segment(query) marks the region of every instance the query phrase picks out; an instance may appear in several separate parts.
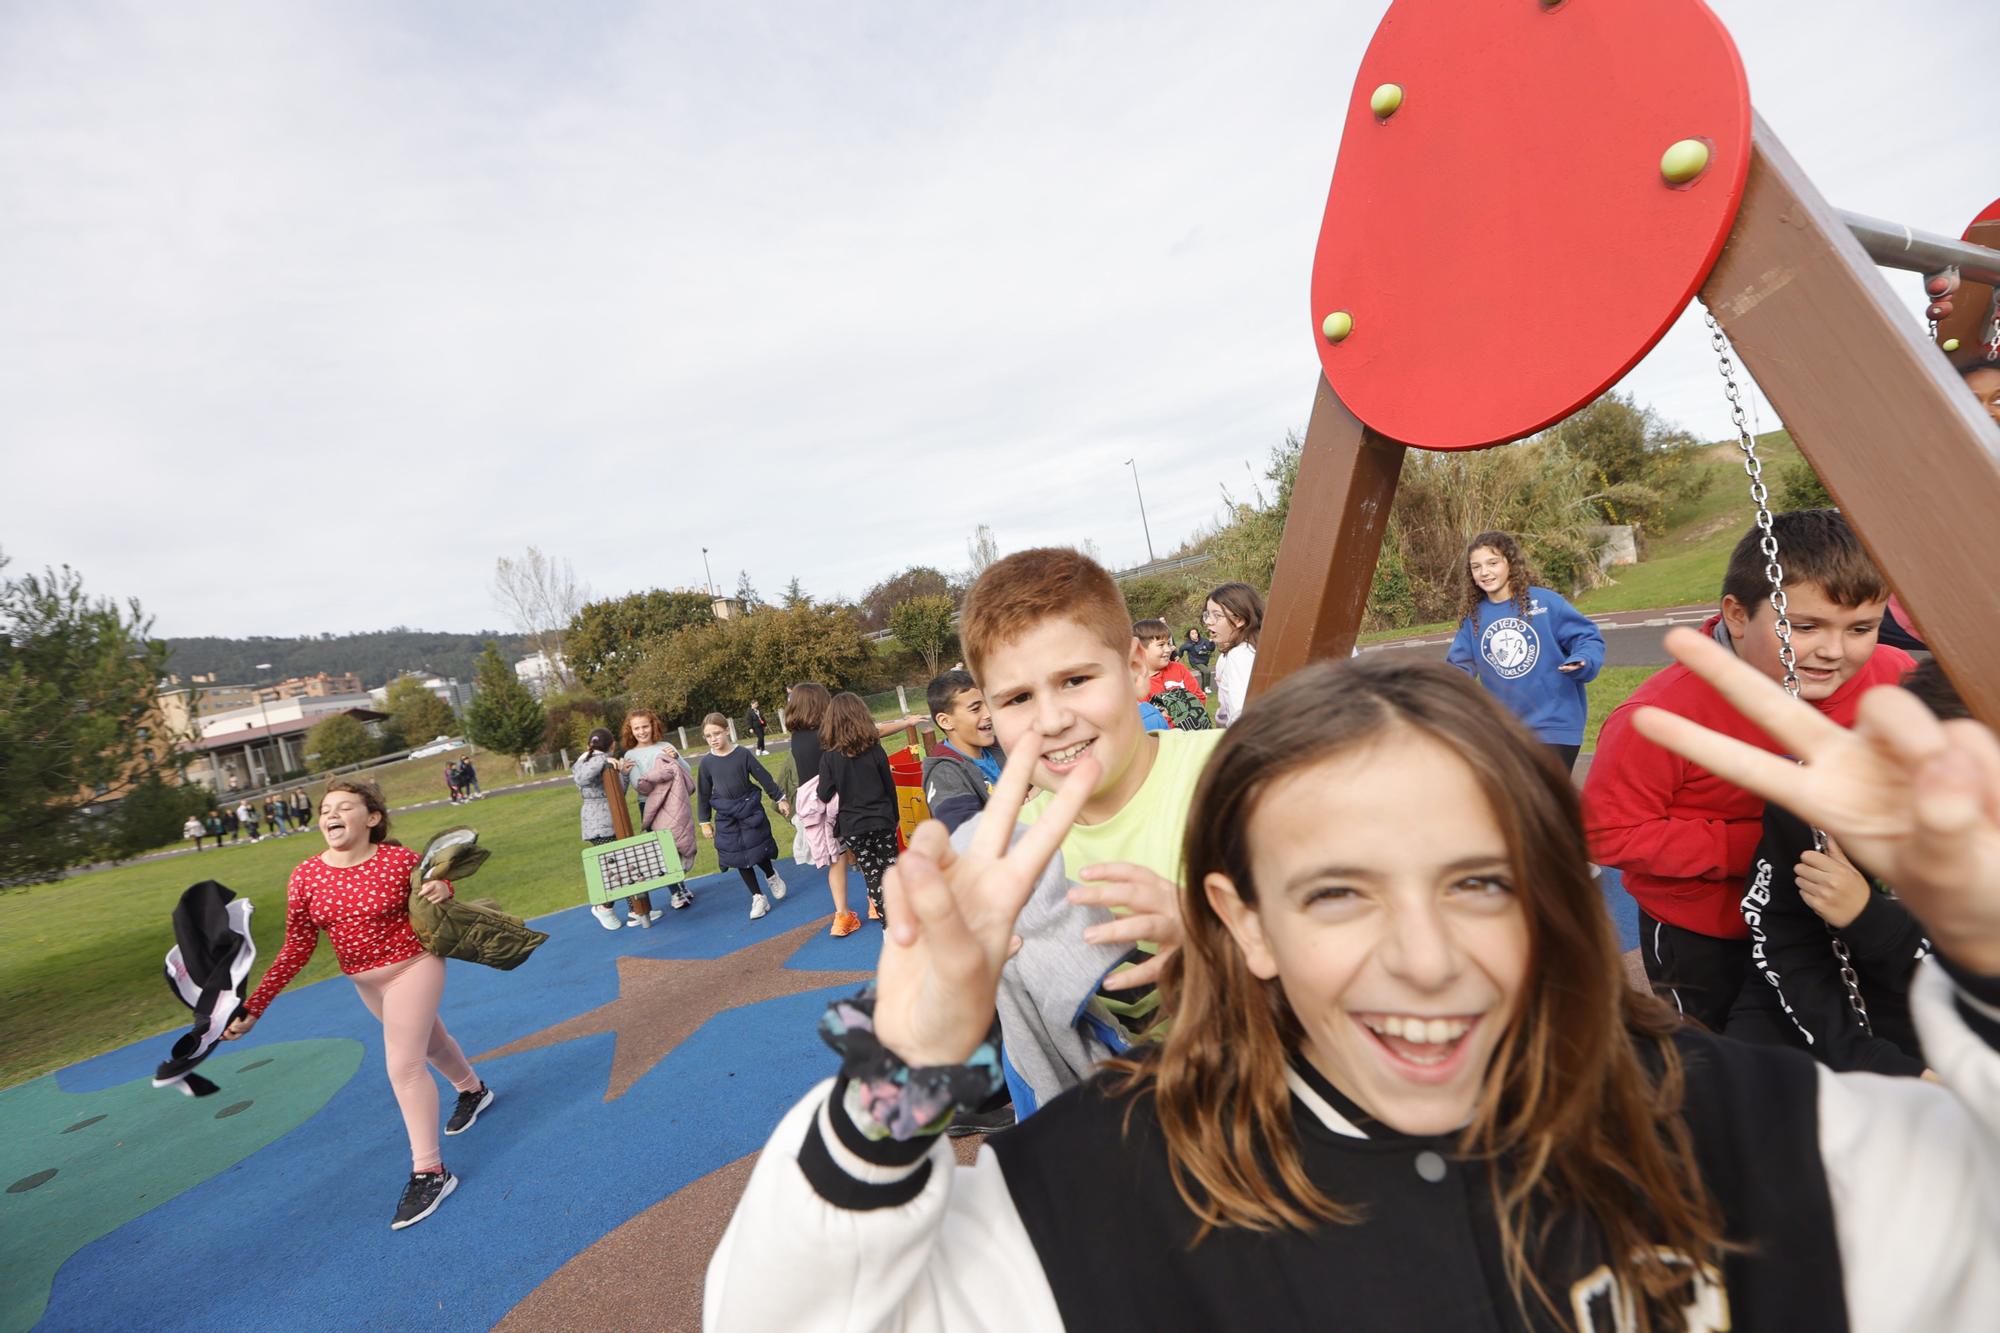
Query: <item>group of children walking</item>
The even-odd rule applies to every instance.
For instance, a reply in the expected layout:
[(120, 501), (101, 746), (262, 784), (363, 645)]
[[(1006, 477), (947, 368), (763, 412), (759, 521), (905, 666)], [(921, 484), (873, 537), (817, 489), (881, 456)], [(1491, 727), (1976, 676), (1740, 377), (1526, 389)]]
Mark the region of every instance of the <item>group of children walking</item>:
[(190, 815), (183, 824), (182, 836), (192, 841), (197, 852), (203, 850), (203, 838), (209, 839), (216, 848), (226, 841), (260, 841), (266, 836), (282, 837), (308, 828), (312, 821), (312, 809), (308, 795), (303, 787), (288, 793), (275, 793), (256, 802), (246, 797), (233, 806), (212, 807), (204, 815)]

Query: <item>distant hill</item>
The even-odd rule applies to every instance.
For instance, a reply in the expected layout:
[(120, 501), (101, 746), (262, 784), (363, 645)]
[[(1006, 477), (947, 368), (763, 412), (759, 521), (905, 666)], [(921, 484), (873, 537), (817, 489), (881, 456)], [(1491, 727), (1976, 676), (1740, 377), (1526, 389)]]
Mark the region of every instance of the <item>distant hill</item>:
[[(494, 640), (511, 659), (529, 655), (533, 650), (522, 636), (491, 631), (455, 633), (397, 628), (384, 631), (302, 638), (260, 637), (243, 638), (195, 637), (166, 639), (171, 653), (168, 670), (182, 677), (215, 672), (220, 683), (249, 683), (261, 677), (276, 680), (321, 672), (356, 672), (368, 688), (380, 687), (400, 672), (425, 670), (471, 682), (475, 660), (488, 640)], [(267, 671), (259, 672), (258, 663), (271, 663)]]

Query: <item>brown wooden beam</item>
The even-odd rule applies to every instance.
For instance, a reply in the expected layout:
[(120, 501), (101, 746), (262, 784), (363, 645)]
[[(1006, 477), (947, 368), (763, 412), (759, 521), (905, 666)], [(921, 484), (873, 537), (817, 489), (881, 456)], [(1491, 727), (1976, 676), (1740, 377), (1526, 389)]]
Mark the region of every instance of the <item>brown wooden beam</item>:
[(1840, 220), (1760, 116), (1753, 127), (1753, 156), (1744, 199), (1732, 235), (1701, 293), (1747, 367), (1912, 613), (1968, 706), (1991, 726), (2000, 720), (2000, 582), (1986, 569), (1985, 548), (2000, 530), (2000, 433)]
[(1348, 410), (1321, 375), (1309, 423), (1269, 597), (1250, 690), (1252, 696), (1315, 658), (1347, 656), (1360, 626), (1406, 449), (1370, 430)]

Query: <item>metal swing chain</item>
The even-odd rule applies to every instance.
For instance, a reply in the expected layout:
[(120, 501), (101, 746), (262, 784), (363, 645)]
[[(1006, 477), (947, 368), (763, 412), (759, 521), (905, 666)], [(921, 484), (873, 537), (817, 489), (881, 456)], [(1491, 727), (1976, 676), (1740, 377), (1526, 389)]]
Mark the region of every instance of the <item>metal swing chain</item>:
[[(1755, 522), (1760, 535), (1759, 548), (1765, 559), (1765, 573), (1770, 586), (1769, 601), (1773, 609), (1785, 692), (1796, 699), (1800, 693), (1783, 570), (1760, 459), (1734, 372), (1735, 366), (1727, 338), (1712, 311), (1703, 310), (1728, 403), (1755, 510)], [(1849, 1004), (1864, 1032), (1872, 1034), (1872, 1026), (1847, 944), (1830, 925), (1826, 926)], [(1823, 830), (1812, 827), (1814, 849), (1826, 854), (1830, 845)], [(1996, 331), (1995, 344), (2000, 347), (2000, 331)]]

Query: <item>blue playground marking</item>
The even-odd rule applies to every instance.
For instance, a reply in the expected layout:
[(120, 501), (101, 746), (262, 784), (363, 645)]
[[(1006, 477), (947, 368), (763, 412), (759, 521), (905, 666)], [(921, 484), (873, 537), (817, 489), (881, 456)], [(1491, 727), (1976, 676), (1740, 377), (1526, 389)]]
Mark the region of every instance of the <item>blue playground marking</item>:
[(1639, 947), (1638, 908), (1636, 902), (1624, 889), (1620, 872), (1605, 865), (1599, 869), (1598, 884), (1607, 909), (1617, 929), (1621, 951)]
[[(717, 1014), (616, 1101), (603, 1102), (614, 1038), (590, 1036), (479, 1064), (497, 1099), (468, 1134), (443, 1140), (446, 1161), (462, 1180), (451, 1202), (419, 1227), (393, 1233), (387, 1224), (408, 1171), (408, 1143), (382, 1065), (381, 1032), (348, 982), (339, 978), (280, 996), (254, 1034), (209, 1062), (225, 1090), (198, 1118), (217, 1131), (250, 1119), (214, 1121), (211, 1114), (234, 1101), (226, 1076), (252, 1063), (260, 1048), (315, 1038), (349, 1038), (364, 1047), (359, 1070), (313, 1117), (269, 1145), (78, 1250), (57, 1273), (41, 1328), (70, 1329), (128, 1323), (221, 1330), (357, 1326), (426, 1329), (488, 1329), (567, 1261), (625, 1221), (700, 1177), (759, 1148), (782, 1113), (831, 1067), (815, 1023), (829, 1000), (852, 986), (833, 986)], [(759, 922), (748, 921), (746, 896), (734, 871), (695, 882), (696, 906), (667, 914), (649, 931), (606, 932), (580, 907), (539, 919), (552, 938), (514, 973), (452, 962), (442, 1014), (467, 1055), (477, 1055), (618, 998), (617, 957), (718, 958), (830, 913), (823, 873), (785, 864), (790, 896)], [(64, 1092), (111, 1088), (150, 1073), (170, 1037), (152, 1038), (82, 1063), (55, 1076)], [(867, 932), (842, 941), (818, 936), (787, 964), (788, 968), (872, 970), (878, 942)], [(660, 1255), (663, 1265), (699, 1263), (700, 1255)]]
[[(833, 986), (717, 1014), (614, 1102), (603, 1101), (614, 1041), (608, 1032), (481, 1063), (498, 1098), (470, 1133), (443, 1142), (461, 1187), (433, 1219), (400, 1234), (387, 1223), (407, 1171), (407, 1144), (383, 1068), (380, 1030), (343, 978), (282, 995), (253, 1036), (227, 1048), (207, 1066), (225, 1091), (205, 1104), (155, 1092), (215, 1134), (253, 1121), (255, 1111), (218, 1122), (213, 1114), (253, 1094), (246, 1072), (284, 1044), (336, 1038), (362, 1047), (358, 1071), (306, 1122), (79, 1249), (57, 1271), (40, 1328), (71, 1329), (130, 1323), (215, 1330), (362, 1326), (407, 1329), (488, 1329), (574, 1255), (654, 1203), (761, 1146), (778, 1116), (831, 1068), (814, 1026), (827, 1001), (850, 987)], [(694, 908), (665, 914), (651, 931), (604, 932), (581, 906), (540, 919), (551, 940), (512, 974), (453, 963), (443, 1016), (469, 1056), (504, 1045), (618, 998), (617, 957), (718, 958), (828, 914), (824, 872), (785, 864), (791, 894), (759, 922), (748, 921), (744, 893), (734, 872), (700, 879)], [(149, 1076), (170, 1036), (162, 1035), (84, 1062), (52, 1076), (63, 1093), (104, 1092)], [(789, 958), (789, 969), (870, 970), (876, 958), (876, 925), (844, 941), (817, 933)], [(1616, 871), (1603, 869), (1598, 883), (1624, 949), (1637, 946), (1637, 912)], [(47, 1200), (61, 1174), (17, 1197)], [(46, 1126), (51, 1138), (78, 1120), (71, 1111)], [(699, 1256), (666, 1254), (663, 1266), (699, 1262)], [(256, 1071), (261, 1079), (282, 1073), (283, 1062)], [(229, 1280), (206, 1280), (222, 1262)]]

